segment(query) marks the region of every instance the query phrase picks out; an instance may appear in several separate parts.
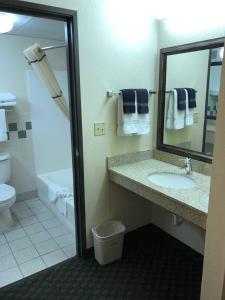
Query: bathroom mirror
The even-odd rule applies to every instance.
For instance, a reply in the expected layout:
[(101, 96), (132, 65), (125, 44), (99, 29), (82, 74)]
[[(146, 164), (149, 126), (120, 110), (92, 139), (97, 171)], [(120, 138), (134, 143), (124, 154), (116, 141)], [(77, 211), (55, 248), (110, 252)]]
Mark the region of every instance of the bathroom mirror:
[(199, 42), (167, 48), (161, 49), (160, 52), (159, 94), (157, 148), (160, 150), (208, 162), (212, 162), (216, 117), (222, 65), (224, 38), (215, 39)]

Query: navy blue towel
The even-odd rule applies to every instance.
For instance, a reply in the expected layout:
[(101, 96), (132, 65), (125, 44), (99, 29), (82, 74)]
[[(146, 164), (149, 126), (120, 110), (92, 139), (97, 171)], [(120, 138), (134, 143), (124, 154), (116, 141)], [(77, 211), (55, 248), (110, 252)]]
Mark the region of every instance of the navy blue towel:
[(192, 88), (184, 88), (187, 90), (188, 96), (188, 102), (189, 108), (195, 108), (197, 106), (196, 99), (196, 91)]
[(175, 88), (175, 89), (177, 92), (177, 106), (178, 110), (185, 110), (186, 108), (186, 96), (185, 89), (183, 88)]
[(149, 93), (147, 89), (136, 89), (137, 101), (137, 108), (138, 114), (148, 114), (149, 112)]
[(133, 89), (125, 89), (121, 90), (122, 94), (123, 106), (123, 110), (124, 114), (128, 114), (135, 113), (136, 109), (135, 104), (135, 90)]

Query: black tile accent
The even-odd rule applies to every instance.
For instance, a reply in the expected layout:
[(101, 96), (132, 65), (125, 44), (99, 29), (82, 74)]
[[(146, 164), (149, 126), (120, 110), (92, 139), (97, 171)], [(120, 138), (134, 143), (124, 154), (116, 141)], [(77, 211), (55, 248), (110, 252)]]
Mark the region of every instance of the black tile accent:
[(203, 257), (187, 246), (170, 236), (153, 225), (149, 225), (127, 234), (125, 240), (123, 258), (119, 261), (110, 264), (103, 267), (98, 265), (93, 256), (85, 259), (75, 258), (69, 260), (37, 274), (13, 285), (0, 289), (0, 299), (9, 300), (25, 299), (50, 300), (70, 299), (83, 300), (195, 300), (199, 300), (201, 283)]
[(8, 123), (8, 127), (9, 131), (17, 131), (18, 130), (17, 127), (17, 123)]
[(26, 130), (19, 130), (18, 133), (18, 138), (20, 139), (27, 138), (27, 135)]
[(31, 130), (32, 128), (32, 124), (29, 120), (28, 122), (25, 122), (26, 131), (27, 130)]

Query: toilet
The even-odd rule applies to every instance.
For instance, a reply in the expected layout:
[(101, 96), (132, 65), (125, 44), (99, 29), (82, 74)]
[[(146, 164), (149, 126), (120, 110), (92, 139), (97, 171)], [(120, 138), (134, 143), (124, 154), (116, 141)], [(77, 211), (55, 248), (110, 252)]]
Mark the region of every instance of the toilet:
[(1, 232), (13, 225), (13, 220), (10, 209), (13, 204), (15, 203), (16, 199), (16, 192), (14, 188), (6, 183), (10, 180), (11, 175), (11, 171), (10, 156), (8, 153), (0, 153), (0, 232)]

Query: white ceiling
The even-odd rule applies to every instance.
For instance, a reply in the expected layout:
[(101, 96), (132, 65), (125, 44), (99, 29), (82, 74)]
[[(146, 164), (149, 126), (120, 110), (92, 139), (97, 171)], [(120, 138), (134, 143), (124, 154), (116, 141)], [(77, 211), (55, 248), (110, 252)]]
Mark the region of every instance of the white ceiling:
[(13, 15), (13, 16), (15, 20), (14, 26), (12, 30), (5, 34), (14, 35), (24, 36), (28, 37), (43, 38), (56, 40), (63, 41), (65, 40), (64, 29), (64, 22), (60, 21), (42, 18), (33, 17), (21, 15)]

